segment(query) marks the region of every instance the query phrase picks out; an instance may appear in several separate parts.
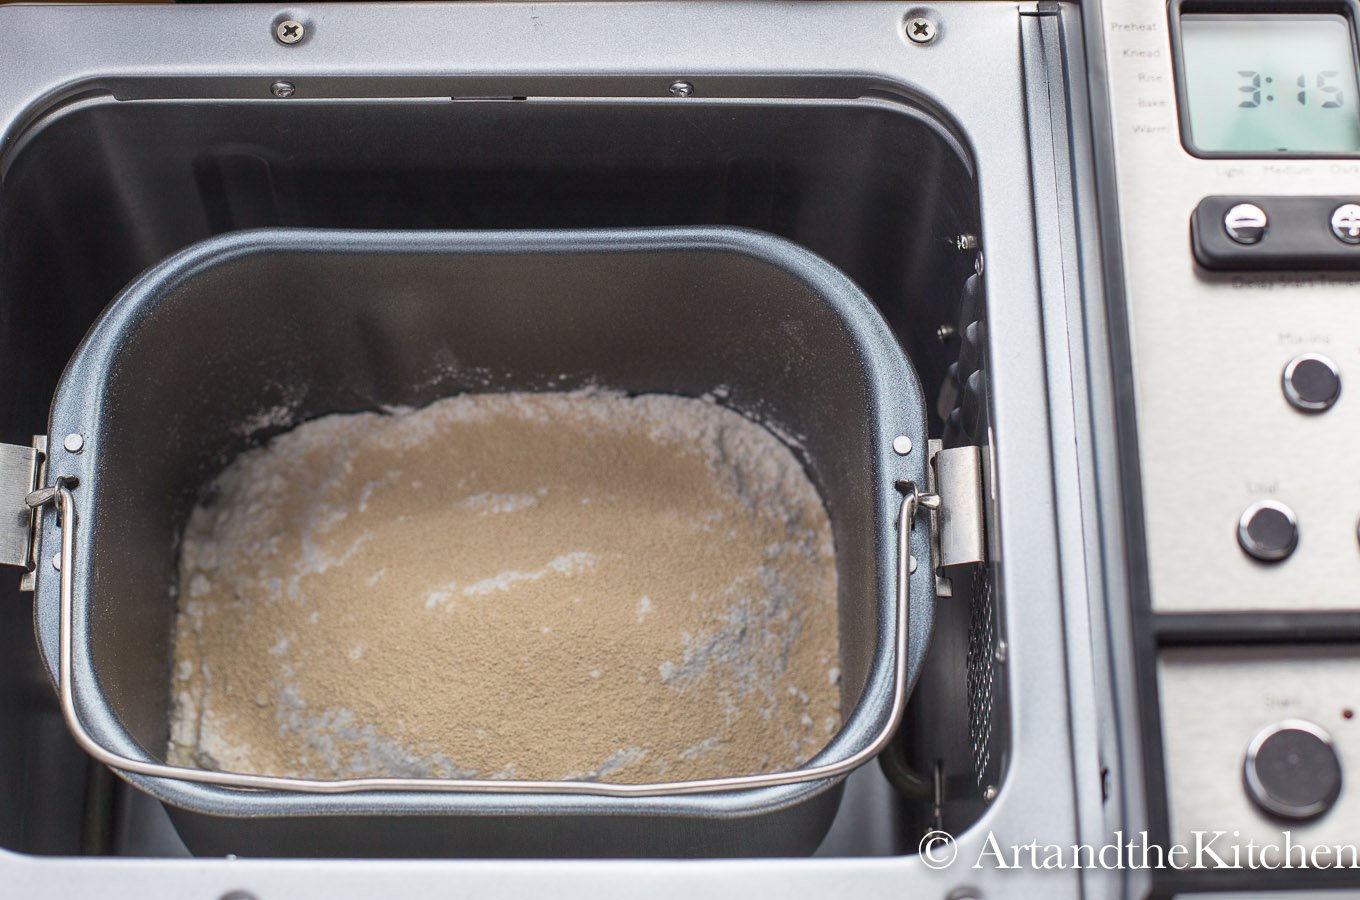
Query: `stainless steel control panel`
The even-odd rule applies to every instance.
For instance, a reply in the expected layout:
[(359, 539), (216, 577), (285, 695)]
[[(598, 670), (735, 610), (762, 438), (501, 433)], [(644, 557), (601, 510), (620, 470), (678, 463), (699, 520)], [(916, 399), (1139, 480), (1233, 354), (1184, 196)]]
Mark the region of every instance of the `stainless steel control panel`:
[[(1159, 612), (1360, 610), (1360, 254), (1349, 262), (1351, 224), (1345, 203), (1360, 203), (1360, 158), (1199, 158), (1188, 152), (1181, 135), (1171, 22), (1175, 12), (1162, 0), (1104, 0), (1102, 10), (1111, 110), (1151, 606)], [(1339, 257), (1339, 267), (1322, 270), (1247, 268), (1213, 271), (1197, 261), (1190, 232), (1198, 209), (1205, 244), (1252, 264), (1252, 253), (1281, 247), (1283, 229)]]
[[(1252, 872), (1186, 872), (1157, 879), (1200, 888), (1290, 888), (1313, 883), (1310, 876), (1275, 877), (1282, 853), (1308, 854), (1308, 866), (1350, 865), (1336, 850), (1360, 837), (1360, 126), (1355, 89), (1330, 90), (1343, 77), (1355, 84), (1357, 36), (1354, 6), (1206, 0), (1103, 0), (1101, 7), (1123, 295), (1121, 349), (1126, 351), (1124, 420), (1137, 435), (1123, 484), (1142, 509), (1129, 523), (1147, 579), (1136, 586), (1132, 612), (1149, 819), (1165, 846), (1210, 846)], [(1288, 36), (1349, 47), (1323, 63)], [(1189, 65), (1187, 34), (1203, 54)]]
[(1279, 864), (1287, 841), (1296, 856), (1317, 852), (1316, 861), (1324, 865), (1352, 865), (1349, 855), (1338, 860), (1336, 847), (1360, 844), (1360, 647), (1320, 646), (1164, 649), (1159, 661), (1164, 752), (1172, 841), (1190, 848), (1222, 831), (1213, 850), (1226, 860), (1236, 846), (1244, 861), (1248, 842), (1279, 847), (1262, 858), (1266, 866)]

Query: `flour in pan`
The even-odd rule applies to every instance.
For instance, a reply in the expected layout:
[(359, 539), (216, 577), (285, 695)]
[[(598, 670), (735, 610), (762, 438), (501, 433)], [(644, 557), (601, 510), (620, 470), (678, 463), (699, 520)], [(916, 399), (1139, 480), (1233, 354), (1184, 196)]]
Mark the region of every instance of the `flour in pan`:
[(794, 766), (817, 754), (840, 725), (835, 564), (828, 514), (794, 454), (769, 431), (710, 400), (582, 392), (461, 395), (418, 410), (324, 417), (298, 426), (232, 462), (190, 517), (181, 548), (170, 761), (207, 768), (314, 777), (391, 775), (598, 779), (625, 782), (735, 775)]

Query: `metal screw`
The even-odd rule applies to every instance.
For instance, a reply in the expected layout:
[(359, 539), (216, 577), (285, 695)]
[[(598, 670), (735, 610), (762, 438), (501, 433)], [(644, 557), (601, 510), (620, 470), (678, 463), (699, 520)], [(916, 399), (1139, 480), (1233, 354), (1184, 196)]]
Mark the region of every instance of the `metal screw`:
[(277, 81), (271, 85), (271, 91), (274, 96), (281, 98), (286, 98), (292, 96), (296, 90), (295, 84), (287, 81)]
[(998, 788), (994, 785), (987, 785), (984, 789), (982, 795), (984, 801), (990, 803), (995, 800), (998, 793)]
[(692, 83), (678, 79), (669, 86), (670, 93), (674, 96), (679, 97), (688, 97), (692, 95), (694, 91)]
[(60, 571), (61, 569), (61, 553), (57, 552), (52, 558), (51, 563), (55, 570)]
[(951, 323), (943, 323), (937, 327), (936, 334), (937, 338), (941, 343), (945, 343), (956, 335), (956, 329)]
[(1008, 655), (1008, 648), (1006, 642), (1003, 640), (998, 642), (994, 651), (994, 657), (997, 663), (1005, 663)]
[(280, 20), (275, 26), (274, 31), (276, 39), (284, 45), (293, 45), (299, 43), (305, 35), (305, 27), (301, 22), (291, 19)]
[(923, 16), (913, 16), (906, 21), (905, 26), (906, 34), (911, 41), (918, 44), (928, 44), (934, 41), (938, 34), (938, 29), (933, 21)]
[(892, 443), (893, 450), (899, 455), (904, 456), (909, 454), (912, 449), (912, 442), (909, 437), (902, 435), (895, 437)]
[(918, 565), (917, 558), (912, 554), (909, 559), (909, 572), (913, 574), (916, 572)]
[(969, 251), (977, 248), (979, 243), (977, 236), (972, 234), (961, 234), (956, 237), (954, 242), (956, 247), (959, 251)]
[(77, 433), (70, 433), (64, 438), (63, 445), (64, 449), (73, 454), (82, 452), (84, 444), (83, 436)]

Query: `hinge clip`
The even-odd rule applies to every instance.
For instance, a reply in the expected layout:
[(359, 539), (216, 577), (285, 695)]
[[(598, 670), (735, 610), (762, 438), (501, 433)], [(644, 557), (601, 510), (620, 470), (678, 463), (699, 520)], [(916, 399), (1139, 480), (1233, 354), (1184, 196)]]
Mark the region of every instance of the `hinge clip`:
[(979, 446), (966, 446), (944, 449), (940, 440), (934, 438), (928, 442), (927, 490), (941, 499), (933, 508), (930, 531), (933, 555), (936, 562), (936, 592), (939, 597), (953, 597), (952, 573), (953, 567), (983, 563), (987, 560), (982, 454)]
[(47, 440), (45, 436), (35, 436), (31, 447), (0, 443), (0, 565), (16, 566), (24, 570), (20, 583), (21, 590), (33, 591), (35, 563), (34, 554), (36, 526), (38, 519), (37, 510), (28, 502), (28, 498), (41, 484), (45, 476), (47, 452)]

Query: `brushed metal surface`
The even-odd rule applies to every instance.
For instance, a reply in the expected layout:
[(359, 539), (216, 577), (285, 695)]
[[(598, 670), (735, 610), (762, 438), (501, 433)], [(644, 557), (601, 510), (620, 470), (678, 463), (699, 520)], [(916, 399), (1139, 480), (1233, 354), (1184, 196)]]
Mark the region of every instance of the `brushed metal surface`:
[[(1017, 562), (1003, 567), (996, 588), (1007, 597), (1047, 597), (1007, 623), (1008, 675), (1018, 687), (1007, 721), (1017, 731), (1009, 773), (982, 827), (958, 835), (961, 858), (976, 857), (989, 829), (1002, 841), (1098, 839), (1112, 809), (1139, 799), (1119, 792), (1121, 756), (1099, 757), (1092, 749), (1115, 710), (1090, 654), (1103, 647), (1106, 614), (1115, 644), (1124, 608), (1121, 555), (1090, 540), (1094, 526), (1117, 548), (1122, 521), (1114, 464), (1114, 433), (1103, 305), (1082, 300), (1101, 293), (1081, 32), (1076, 3), (1061, 3), (1062, 42), (1022, 42), (1041, 22), (1033, 16), (1018, 24), (1015, 6), (997, 2), (949, 3), (941, 36), (930, 48), (911, 47), (901, 31), (903, 4), (885, 3), (619, 3), (313, 4), (305, 8), (317, 39), (292, 49), (279, 47), (261, 23), (262, 7), (241, 4), (102, 7), (13, 5), (0, 7), (0, 52), (8, 76), (0, 81), (1, 171), (31, 137), (28, 127), (57, 102), (90, 91), (116, 91), (120, 99), (259, 98), (283, 76), (309, 97), (485, 96), (508, 84), (536, 96), (658, 96), (680, 73), (708, 96), (803, 96), (811, 79), (827, 76), (913, 96), (948, 114), (980, 164), (980, 209), (988, 279), (1006, 286), (991, 302), (990, 324), (1008, 340), (992, 362), (994, 440), (988, 470), (993, 499), (1003, 498), (988, 529), (989, 544)], [(316, 893), (319, 885), (337, 897), (390, 892), (398, 878), (405, 898), (460, 895), (734, 897), (774, 890), (786, 898), (942, 896), (957, 891), (1004, 897), (1122, 896), (1122, 879), (1058, 878), (1051, 871), (929, 870), (915, 853), (879, 860), (846, 859), (524, 863), (273, 860), (47, 859), (0, 849), (0, 881), (17, 896), (50, 893), (54, 883), (105, 897), (171, 897), (245, 889), (263, 898)], [(1073, 117), (1070, 139), (1070, 178), (1033, 180), (1024, 95), (1050, 93)], [(1035, 208), (1074, 216), (1080, 228), (1069, 296), (1040, 290), (1035, 263), (1056, 270), (1060, 243), (1035, 233)], [(1028, 82), (1018, 69), (1029, 56), (1071, 75), (1050, 80), (1043, 65)], [(1096, 775), (1104, 762), (1116, 767), (1115, 793), (1105, 799)], [(82, 41), (53, 44), (52, 34), (80, 34)], [(987, 78), (976, 78), (979, 59), (987, 59)]]
[(940, 509), (939, 567), (981, 562), (986, 559), (982, 481), (981, 447), (969, 446), (939, 451), (934, 458), (942, 501)]
[[(1287, 830), (1296, 845), (1360, 844), (1360, 647), (1332, 646), (1193, 648), (1163, 650), (1158, 664), (1172, 841), (1195, 847), (1195, 832), (1227, 832), (1214, 847), (1223, 855), (1236, 844), (1245, 849), (1247, 841), (1282, 844)], [(1251, 801), (1244, 787), (1243, 766), (1247, 746), (1263, 728), (1285, 719), (1301, 719), (1319, 726), (1330, 734), (1342, 767), (1343, 788), (1331, 810), (1315, 820), (1286, 822), (1268, 817)]]
[[(1188, 219), (1201, 198), (1211, 195), (1360, 194), (1360, 159), (1195, 159), (1180, 143), (1166, 4), (1160, 0), (1104, 0), (1105, 56), (1109, 70), (1122, 240), (1131, 334), (1152, 605), (1159, 611), (1346, 609), (1360, 607), (1360, 550), (1355, 531), (1360, 512), (1360, 403), (1344, 394), (1332, 410), (1312, 417), (1290, 407), (1280, 388), (1280, 371), (1290, 359), (1303, 352), (1321, 352), (1336, 361), (1344, 379), (1360, 378), (1360, 272), (1211, 274), (1197, 270), (1190, 251)], [(1288, 504), (1299, 516), (1299, 549), (1284, 563), (1265, 565), (1244, 555), (1233, 536), (1238, 516), (1248, 505), (1269, 498)]]

